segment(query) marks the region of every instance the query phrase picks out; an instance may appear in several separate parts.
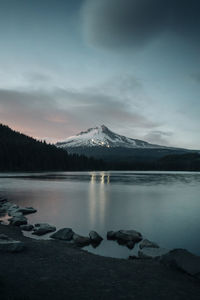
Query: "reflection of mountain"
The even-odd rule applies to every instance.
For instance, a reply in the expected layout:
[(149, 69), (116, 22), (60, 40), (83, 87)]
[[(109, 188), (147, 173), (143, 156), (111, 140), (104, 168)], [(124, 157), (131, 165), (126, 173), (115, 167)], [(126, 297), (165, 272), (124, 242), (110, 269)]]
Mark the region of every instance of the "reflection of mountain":
[(96, 173), (91, 173), (91, 177), (89, 189), (89, 204), (91, 228), (95, 228), (97, 223), (99, 226), (104, 227), (105, 222), (106, 208), (107, 204), (107, 200), (106, 185), (109, 184), (110, 180), (110, 175), (106, 173), (106, 174), (103, 172), (98, 174)]

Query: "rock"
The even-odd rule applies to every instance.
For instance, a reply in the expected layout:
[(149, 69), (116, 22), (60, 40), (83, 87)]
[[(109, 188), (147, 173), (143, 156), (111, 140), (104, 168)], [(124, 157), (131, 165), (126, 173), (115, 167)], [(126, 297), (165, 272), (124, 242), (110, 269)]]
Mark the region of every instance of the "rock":
[(29, 224), (25, 225), (20, 225), (20, 229), (24, 231), (32, 231), (34, 227), (33, 225)]
[(135, 242), (131, 241), (130, 241), (126, 243), (126, 245), (129, 249), (133, 249), (135, 245)]
[(89, 236), (92, 244), (99, 245), (103, 239), (96, 231), (90, 231)]
[(149, 239), (146, 239), (142, 240), (142, 241), (139, 246), (140, 249), (147, 248), (159, 248), (158, 244), (157, 244), (154, 242), (147, 240)]
[(35, 226), (33, 230), (33, 234), (32, 232), (33, 235), (37, 235), (39, 236), (47, 234), (47, 233), (56, 231), (56, 227), (54, 226), (52, 226), (46, 223), (37, 223), (39, 224), (35, 224)]
[(118, 231), (108, 231), (107, 234), (107, 239), (110, 240), (117, 240), (118, 244), (122, 245), (126, 245), (129, 249), (133, 249), (136, 243), (140, 242), (142, 239), (142, 234), (134, 230), (120, 230)]
[(13, 206), (14, 205), (9, 202), (4, 202), (6, 203), (1, 204), (1, 207), (6, 209), (6, 213), (9, 209), (9, 208)]
[(16, 217), (23, 217), (23, 214), (21, 212), (15, 211), (11, 211), (10, 213), (9, 211), (9, 216)]
[(73, 240), (76, 246), (81, 247), (88, 246), (90, 243), (91, 242), (89, 237), (87, 237), (81, 236), (75, 233), (73, 235)]
[(18, 226), (22, 225), (26, 225), (27, 223), (27, 218), (22, 215), (18, 216), (15, 216), (9, 219), (10, 225)]
[(199, 276), (200, 274), (200, 256), (197, 256), (184, 249), (174, 249), (165, 255), (161, 257), (160, 261), (164, 264), (169, 266), (174, 267), (189, 274), (198, 278), (200, 278)]
[(0, 204), (8, 202), (9, 201), (5, 198), (0, 198)]
[(23, 242), (14, 240), (3, 234), (0, 234), (0, 251), (3, 252), (21, 252), (24, 248), (24, 244)]
[(19, 214), (22, 215), (22, 213), (19, 213), (18, 210), (19, 206), (11, 204), (8, 208), (8, 215), (11, 216), (19, 216)]
[(18, 206), (15, 205), (11, 206), (8, 210), (8, 214), (11, 216), (16, 216), (22, 214), (20, 215), (24, 215), (31, 214), (37, 212), (37, 210), (31, 207), (19, 208)]
[(0, 214), (2, 214), (7, 212), (6, 208), (2, 206), (1, 208), (0, 206)]
[(158, 258), (168, 253), (169, 251), (168, 249), (164, 248), (154, 248), (146, 247), (138, 251), (138, 256), (141, 258)]
[(140, 242), (142, 240), (142, 236), (141, 233), (138, 232), (134, 230), (120, 230), (115, 233), (115, 238), (119, 241), (125, 244), (126, 244), (131, 241), (135, 243)]
[(56, 239), (68, 241), (72, 240), (74, 233), (71, 228), (65, 228), (58, 230), (58, 231), (50, 236), (51, 238)]
[(110, 240), (116, 240), (116, 232), (114, 231), (108, 231), (107, 234), (107, 239)]
[(24, 208), (18, 208), (18, 210), (17, 211), (22, 213), (24, 215), (35, 213), (38, 211), (32, 207), (26, 207)]

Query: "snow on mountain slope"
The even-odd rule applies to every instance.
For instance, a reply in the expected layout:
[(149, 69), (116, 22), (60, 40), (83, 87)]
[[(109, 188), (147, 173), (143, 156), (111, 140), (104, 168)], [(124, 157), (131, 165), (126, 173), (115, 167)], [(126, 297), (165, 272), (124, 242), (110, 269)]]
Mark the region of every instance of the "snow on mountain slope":
[(144, 141), (139, 140), (130, 138), (120, 135), (117, 134), (108, 129), (105, 125), (101, 125), (93, 128), (91, 128), (74, 136), (67, 138), (65, 141), (56, 143), (56, 146), (61, 148), (65, 148), (88, 147), (95, 147), (120, 148), (118, 147), (127, 148), (165, 148), (165, 149), (169, 147), (167, 147), (151, 144)]

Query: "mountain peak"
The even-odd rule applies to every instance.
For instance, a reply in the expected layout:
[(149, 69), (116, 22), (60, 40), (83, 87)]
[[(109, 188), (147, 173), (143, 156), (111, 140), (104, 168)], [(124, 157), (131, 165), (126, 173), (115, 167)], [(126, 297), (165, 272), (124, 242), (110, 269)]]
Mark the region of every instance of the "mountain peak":
[(89, 129), (85, 131), (83, 131), (74, 136), (67, 138), (64, 142), (60, 142), (56, 144), (58, 147), (67, 148), (87, 147), (122, 148), (166, 148), (163, 146), (155, 145), (148, 143), (144, 141), (134, 139), (123, 136), (113, 132), (107, 127), (103, 124)]

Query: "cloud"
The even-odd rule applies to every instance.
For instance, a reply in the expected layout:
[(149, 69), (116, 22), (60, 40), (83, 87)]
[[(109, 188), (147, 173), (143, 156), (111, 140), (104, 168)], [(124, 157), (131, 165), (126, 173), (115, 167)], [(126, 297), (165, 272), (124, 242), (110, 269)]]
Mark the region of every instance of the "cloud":
[(166, 145), (170, 146), (170, 142), (169, 138), (173, 136), (173, 134), (172, 132), (168, 132), (156, 130), (155, 131), (151, 131), (146, 135), (144, 137), (145, 140), (151, 143), (156, 144), (162, 145)]
[(99, 0), (86, 0), (83, 6), (83, 26), (85, 35), (88, 41), (93, 44), (101, 47), (118, 49), (123, 48), (139, 48), (151, 41), (165, 31), (185, 37), (189, 38), (191, 36), (199, 40), (200, 18), (200, 4), (199, 0), (167, 0)]
[(50, 141), (68, 134), (68, 131), (72, 130), (72, 125), (75, 129), (75, 118), (60, 109), (56, 105), (54, 97), (47, 92), (38, 90), (30, 91), (6, 90), (0, 89), (0, 118), (1, 122), (10, 126), (15, 129), (34, 137), (42, 139), (46, 138)]
[(154, 128), (158, 126), (158, 123), (152, 121), (147, 117), (138, 111), (132, 111), (130, 105), (120, 98), (113, 97), (98, 90), (94, 91), (84, 90), (81, 91), (55, 88), (51, 93), (45, 90), (33, 90), (29, 91), (19, 90), (10, 90), (0, 89), (0, 118), (1, 122), (29, 135), (42, 139), (46, 138), (49, 141), (55, 141), (63, 139), (78, 132), (86, 128), (101, 124), (105, 124), (114, 129), (122, 128), (128, 126), (132, 128)]
[(40, 83), (44, 83), (42, 84), (52, 82), (52, 77), (48, 74), (43, 73), (39, 72), (32, 72), (30, 73), (25, 73), (24, 75), (24, 79), (29, 81), (31, 84)]

